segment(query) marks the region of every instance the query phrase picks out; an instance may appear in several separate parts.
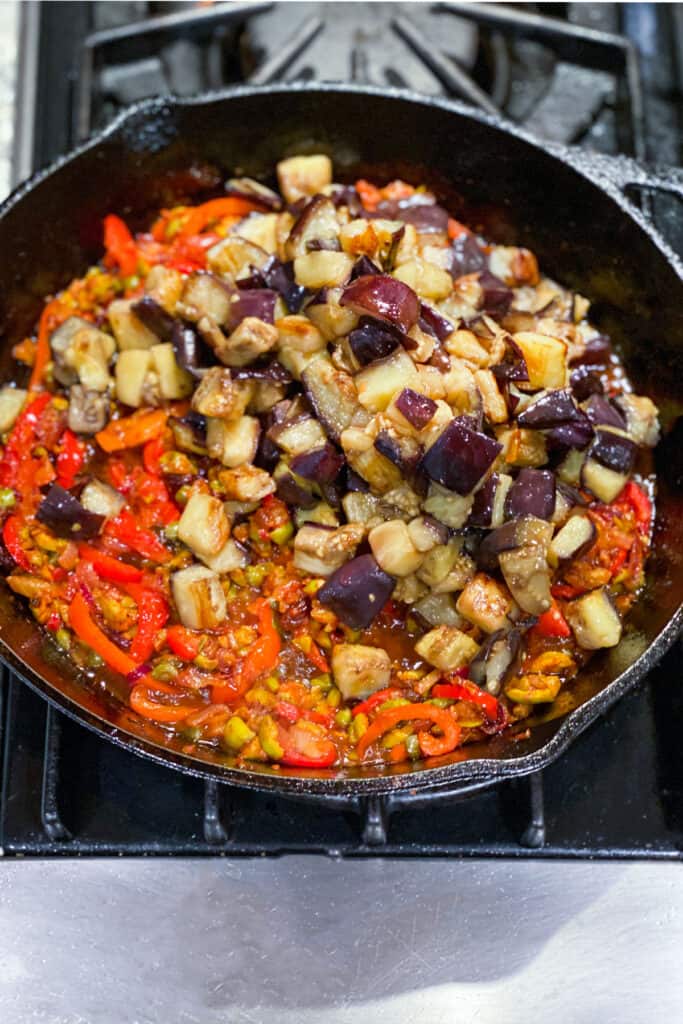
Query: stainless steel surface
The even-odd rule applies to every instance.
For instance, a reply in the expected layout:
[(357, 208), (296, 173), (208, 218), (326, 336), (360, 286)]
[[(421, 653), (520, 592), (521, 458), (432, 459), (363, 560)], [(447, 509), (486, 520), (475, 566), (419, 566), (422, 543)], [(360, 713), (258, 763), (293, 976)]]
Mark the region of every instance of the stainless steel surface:
[[(14, 118), (16, 106), (15, 100), (17, 72), (18, 37), (20, 14), (20, 5), (14, 0), (0, 0), (0, 200), (4, 198), (10, 187), (12, 168), (12, 153), (15, 130)], [(33, 5), (27, 3), (23, 6), (27, 8)]]
[(4, 863), (0, 875), (0, 1018), (5, 1024), (359, 1024), (455, 1024), (527, 1024), (531, 1020), (578, 1024), (642, 1024), (653, 1019), (682, 1020), (683, 980), (678, 964), (683, 935), (683, 890), (678, 866), (456, 862), (336, 861), (291, 857), (276, 861), (87, 861)]

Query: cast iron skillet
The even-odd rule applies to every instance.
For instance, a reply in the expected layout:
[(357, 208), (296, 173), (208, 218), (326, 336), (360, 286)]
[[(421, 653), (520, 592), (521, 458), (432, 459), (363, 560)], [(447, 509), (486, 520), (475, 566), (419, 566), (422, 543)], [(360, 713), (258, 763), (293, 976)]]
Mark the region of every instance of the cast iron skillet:
[(143, 102), (123, 114), (101, 134), (19, 187), (0, 209), (0, 380), (12, 375), (11, 346), (33, 327), (44, 295), (56, 291), (101, 255), (101, 221), (112, 210), (134, 224), (185, 195), (194, 178), (185, 171), (199, 162), (255, 176), (270, 176), (278, 158), (300, 152), (326, 151), (333, 157), (337, 175), (394, 176), (431, 183), (448, 198), (453, 213), (480, 226), (490, 238), (530, 246), (545, 271), (593, 300), (593, 317), (620, 345), (636, 390), (652, 395), (662, 410), (666, 435), (657, 453), (659, 488), (656, 529), (646, 591), (618, 648), (597, 659), (550, 714), (539, 719), (528, 740), (514, 744), (498, 740), (445, 757), (428, 768), (360, 769), (339, 773), (235, 768), (225, 756), (211, 752), (187, 755), (180, 745), (100, 692), (89, 691), (39, 634), (25, 608), (0, 587), (0, 655), (32, 687), (60, 709), (123, 747), (185, 771), (242, 786), (304, 796), (321, 794), (342, 799), (385, 792), (471, 788), (487, 781), (531, 772), (554, 760), (583, 729), (640, 679), (672, 643), (683, 619), (682, 423), (683, 267), (622, 190), (630, 184), (668, 188), (683, 195), (678, 172), (654, 177), (631, 162), (608, 160), (540, 144), (514, 128), (452, 102), (366, 87), (319, 86), (242, 88), (189, 100), (165, 99)]

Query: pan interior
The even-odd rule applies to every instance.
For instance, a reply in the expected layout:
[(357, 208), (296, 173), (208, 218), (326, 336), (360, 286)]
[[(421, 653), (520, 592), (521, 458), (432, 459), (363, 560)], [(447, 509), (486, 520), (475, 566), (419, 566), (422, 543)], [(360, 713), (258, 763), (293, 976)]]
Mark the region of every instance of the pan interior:
[(442, 784), (483, 774), (508, 774), (540, 767), (651, 664), (674, 634), (673, 622), (683, 599), (682, 400), (683, 280), (654, 235), (635, 222), (623, 201), (554, 155), (456, 106), (410, 97), (337, 87), (245, 90), (200, 101), (147, 103), (132, 111), (124, 122), (9, 200), (0, 216), (0, 379), (9, 379), (14, 371), (10, 348), (33, 328), (44, 295), (55, 291), (101, 256), (101, 219), (111, 210), (142, 227), (159, 207), (206, 197), (207, 167), (222, 176), (245, 173), (268, 180), (278, 159), (295, 153), (325, 151), (333, 158), (337, 177), (385, 180), (398, 176), (431, 185), (448, 204), (451, 212), (497, 242), (526, 245), (537, 254), (542, 270), (591, 299), (593, 320), (615, 340), (637, 391), (648, 394), (661, 406), (665, 436), (656, 454), (659, 478), (655, 535), (646, 588), (618, 648), (598, 658), (533, 730), (529, 740), (515, 746), (498, 740), (451, 755), (429, 769), (364, 769), (333, 776), (292, 771), (236, 771), (225, 756), (210, 751), (190, 758), (163, 731), (133, 715), (108, 697), (105, 684), (86, 688), (37, 631), (31, 619), (4, 587), (0, 592), (0, 641), (6, 657), (27, 681), (76, 717), (135, 749), (199, 773), (217, 774), (238, 784), (325, 791)]

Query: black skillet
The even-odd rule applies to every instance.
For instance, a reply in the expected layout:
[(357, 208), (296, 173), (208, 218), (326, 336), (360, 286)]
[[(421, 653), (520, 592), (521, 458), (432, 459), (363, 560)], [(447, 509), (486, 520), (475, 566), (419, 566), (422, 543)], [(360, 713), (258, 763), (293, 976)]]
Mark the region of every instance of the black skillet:
[(384, 792), (469, 789), (500, 778), (530, 773), (557, 758), (575, 737), (648, 672), (677, 636), (683, 617), (683, 462), (681, 458), (683, 386), (683, 266), (624, 193), (629, 187), (664, 188), (683, 196), (681, 172), (653, 175), (636, 164), (540, 144), (513, 127), (452, 102), (366, 87), (322, 86), (243, 88), (190, 100), (164, 99), (144, 102), (128, 110), (99, 135), (20, 186), (0, 209), (0, 378), (9, 379), (14, 371), (10, 347), (33, 328), (44, 295), (55, 291), (101, 256), (101, 218), (113, 210), (139, 226), (157, 209), (187, 197), (202, 198), (206, 164), (225, 172), (268, 177), (282, 156), (323, 150), (333, 157), (338, 176), (399, 177), (431, 183), (448, 201), (453, 214), (481, 226), (489, 238), (530, 246), (545, 272), (592, 299), (594, 319), (617, 341), (637, 391), (651, 395), (662, 409), (665, 435), (656, 454), (659, 482), (655, 536), (646, 589), (619, 647), (595, 660), (571, 689), (568, 701), (537, 722), (528, 741), (513, 743), (497, 740), (450, 756), (427, 768), (370, 768), (322, 773), (262, 768), (236, 769), (223, 755), (211, 752), (190, 755), (159, 729), (139, 719), (100, 689), (87, 688), (40, 634), (22, 604), (0, 587), (0, 655), (27, 683), (63, 711), (123, 747), (184, 771), (239, 785), (303, 796), (320, 794), (341, 799)]

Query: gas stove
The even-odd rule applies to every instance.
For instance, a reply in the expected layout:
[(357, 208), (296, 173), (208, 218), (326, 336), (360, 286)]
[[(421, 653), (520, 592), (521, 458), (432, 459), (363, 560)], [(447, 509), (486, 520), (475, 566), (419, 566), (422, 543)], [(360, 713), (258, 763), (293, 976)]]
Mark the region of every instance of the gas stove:
[[(100, 127), (130, 101), (171, 91), (184, 96), (240, 82), (331, 80), (383, 84), (460, 98), (481, 109), (498, 112), (543, 138), (666, 163), (680, 163), (683, 20), (680, 5), (387, 3), (61, 3), (23, 4), (13, 176), (16, 181)], [(683, 720), (683, 697), (677, 682), (680, 651), (673, 651), (641, 685), (587, 731), (555, 765), (527, 778), (432, 799), (416, 795), (335, 801), (297, 802), (189, 778), (120, 750), (54, 710), (9, 673), (2, 681), (2, 795), (0, 801), (0, 844), (6, 856), (111, 854), (236, 855), (312, 852), (348, 857), (369, 855), (515, 857), (680, 858), (683, 847), (683, 771), (680, 766), (677, 723)], [(658, 196), (650, 209), (673, 245), (683, 247), (683, 215), (674, 201)]]

